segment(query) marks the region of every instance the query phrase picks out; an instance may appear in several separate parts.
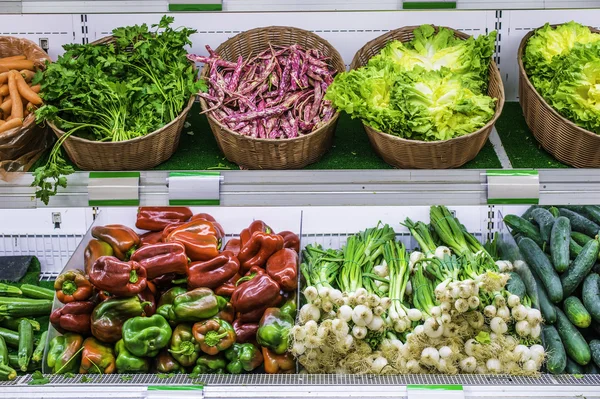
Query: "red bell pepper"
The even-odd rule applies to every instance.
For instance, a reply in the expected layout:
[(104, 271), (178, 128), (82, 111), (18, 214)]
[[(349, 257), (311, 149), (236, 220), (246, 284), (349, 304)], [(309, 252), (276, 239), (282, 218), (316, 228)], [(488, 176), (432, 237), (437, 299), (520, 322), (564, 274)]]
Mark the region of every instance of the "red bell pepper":
[(129, 260), (130, 255), (140, 246), (141, 242), (140, 239), (136, 232), (129, 227), (117, 224), (112, 225), (98, 226), (92, 227), (92, 236), (95, 238), (108, 243), (113, 248), (114, 256), (121, 260)]
[(143, 230), (158, 231), (162, 230), (171, 223), (176, 222), (187, 222), (193, 215), (192, 211), (186, 207), (140, 207), (138, 210), (136, 222), (136, 227)]
[(111, 246), (106, 242), (95, 239), (91, 239), (85, 249), (84, 254), (84, 269), (86, 274), (89, 274), (91, 267), (96, 260), (101, 256), (113, 256), (114, 252)]
[(91, 282), (97, 289), (107, 291), (116, 296), (135, 296), (144, 290), (147, 286), (146, 271), (138, 262), (133, 261), (127, 262), (123, 262), (113, 257), (103, 256), (98, 259), (93, 265), (89, 277)]
[(284, 240), (284, 248), (288, 248), (292, 249), (297, 253), (299, 253), (300, 247), (300, 240), (298, 236), (294, 233), (290, 231), (283, 231), (279, 233), (278, 234), (282, 236)]
[(279, 235), (260, 232), (254, 232), (251, 237), (246, 243), (242, 239), (242, 247), (238, 256), (242, 270), (245, 271), (254, 266), (263, 267), (271, 255), (283, 248), (283, 238)]
[(272, 234), (273, 230), (261, 220), (257, 220), (252, 222), (248, 228), (242, 230), (240, 234), (240, 240), (242, 248), (249, 240), (252, 236), (254, 232), (260, 232), (268, 234)]
[(157, 291), (155, 284), (151, 281), (147, 281), (146, 288), (137, 295), (140, 300), (143, 304), (143, 307), (145, 316), (149, 317), (155, 314), (157, 307), (156, 299)]
[(232, 238), (227, 241), (227, 242), (224, 248), (225, 251), (229, 251), (233, 252), (236, 257), (238, 256), (241, 248), (241, 241), (236, 238)]
[(278, 299), (281, 302), (280, 287), (272, 278), (265, 274), (261, 274), (255, 276), (249, 280), (241, 283), (237, 286), (232, 296), (231, 301), (236, 311), (243, 313), (247, 313), (251, 311), (271, 304)]
[(289, 374), (294, 373), (295, 369), (295, 364), (294, 357), (288, 352), (281, 355), (278, 355), (273, 352), (265, 347), (263, 347), (262, 350), (264, 361), (265, 372), (269, 374)]
[(216, 220), (212, 215), (205, 213), (195, 214), (191, 219), (192, 220), (206, 220), (212, 222), (215, 226), (219, 232), (221, 238), (225, 236), (225, 233), (223, 228)]
[(235, 290), (237, 282), (241, 277), (240, 275), (236, 273), (233, 277), (232, 277), (226, 282), (214, 290), (216, 295), (230, 297), (232, 296)]
[(90, 301), (79, 301), (77, 302), (71, 302), (58, 309), (54, 310), (50, 316), (50, 321), (56, 330), (62, 333), (64, 333), (68, 331), (83, 334), (90, 334), (91, 320), (90, 321), (91, 315), (96, 305)]
[(131, 260), (137, 262), (146, 269), (147, 279), (152, 279), (168, 273), (187, 274), (188, 258), (186, 254), (184, 245), (178, 242), (170, 242), (144, 246), (136, 251), (131, 257)]
[(164, 241), (167, 242), (181, 242), (185, 247), (186, 252), (189, 258), (193, 261), (204, 261), (209, 260), (215, 257), (219, 254), (220, 241), (221, 237), (219, 232), (212, 222), (203, 219), (199, 219), (185, 223), (173, 229), (168, 235)]
[(244, 323), (237, 319), (233, 323), (233, 327), (235, 331), (238, 343), (245, 343), (249, 342), (252, 343), (256, 343), (256, 335), (259, 327), (259, 323)]
[(227, 321), (230, 324), (232, 324), (234, 320), (235, 316), (235, 311), (232, 304), (228, 301), (224, 308), (219, 311), (214, 317), (220, 319)]
[(283, 291), (295, 291), (298, 285), (297, 276), (298, 254), (293, 249), (285, 248), (275, 253), (268, 259), (266, 269), (267, 274), (277, 282)]
[(174, 222), (166, 226), (162, 232), (162, 242), (166, 242), (167, 237), (168, 237), (171, 232), (178, 227), (188, 222)]
[(283, 297), (280, 295), (273, 298), (272, 301), (262, 306), (257, 307), (249, 311), (244, 313), (238, 312), (236, 315), (236, 319), (243, 323), (252, 323), (260, 321), (263, 315), (268, 308), (278, 307), (283, 300)]
[(239, 272), (239, 262), (233, 253), (228, 251), (224, 251), (212, 259), (207, 261), (191, 263), (188, 269), (188, 288), (191, 289), (203, 287), (214, 289), (224, 284), (235, 275)]
[(162, 237), (163, 231), (150, 231), (141, 235), (140, 234), (141, 246), (151, 245), (156, 244), (162, 242)]

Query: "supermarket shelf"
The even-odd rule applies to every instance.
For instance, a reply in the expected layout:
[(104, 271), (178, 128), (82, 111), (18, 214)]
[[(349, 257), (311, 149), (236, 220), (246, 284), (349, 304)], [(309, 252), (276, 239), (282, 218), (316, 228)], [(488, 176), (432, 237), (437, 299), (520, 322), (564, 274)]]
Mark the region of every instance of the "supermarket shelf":
[[(362, 205), (384, 206), (401, 205), (477, 205), (488, 204), (486, 170), (318, 170), (295, 170), (291, 171), (220, 171), (221, 179), (219, 198), (221, 206), (339, 206)], [(600, 170), (542, 169), (539, 173), (539, 200), (541, 204), (595, 204), (600, 196)], [(32, 174), (23, 174), (9, 182), (0, 182), (0, 208), (41, 208), (45, 205), (34, 198), (34, 190), (31, 186)], [(140, 172), (138, 192), (140, 205), (169, 205), (168, 172), (158, 171)], [(50, 199), (51, 207), (89, 207), (89, 172), (77, 172), (69, 177), (69, 186)], [(106, 191), (115, 187), (107, 186)]]
[(32, 378), (26, 375), (15, 382), (3, 383), (0, 387), (0, 392), (4, 397), (19, 398), (41, 397), (46, 398), (76, 398), (85, 396), (91, 398), (156, 398), (160, 397), (179, 398), (187, 397), (222, 398), (242, 397), (247, 398), (346, 398), (350, 397), (387, 398), (411, 398), (410, 390), (412, 385), (463, 385), (464, 398), (523, 398), (527, 397), (546, 398), (571, 398), (584, 397), (589, 399), (600, 397), (600, 377), (588, 375), (580, 377), (544, 375), (538, 378), (505, 376), (467, 375), (450, 376), (418, 375), (388, 376), (314, 375), (203, 375), (192, 381), (185, 375), (176, 375), (167, 379), (161, 379), (153, 375), (132, 375), (132, 380), (124, 382), (120, 375), (105, 375), (100, 378), (92, 376), (92, 381), (80, 383), (81, 375), (66, 379), (62, 376), (52, 376), (50, 385), (32, 386), (26, 384)]

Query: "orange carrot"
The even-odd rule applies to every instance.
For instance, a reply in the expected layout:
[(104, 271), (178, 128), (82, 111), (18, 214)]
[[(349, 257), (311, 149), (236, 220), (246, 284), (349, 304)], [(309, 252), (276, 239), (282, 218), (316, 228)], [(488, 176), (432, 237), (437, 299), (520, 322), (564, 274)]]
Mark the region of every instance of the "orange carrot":
[(9, 89), (10, 95), (12, 102), (11, 115), (11, 119), (17, 118), (22, 120), (23, 116), (23, 105), (22, 101), (17, 84), (17, 80), (16, 76), (21, 76), (15, 71), (11, 71), (9, 75)]
[(7, 67), (0, 65), (0, 73), (5, 73), (9, 71), (9, 69)]
[(30, 82), (33, 78), (35, 76), (35, 72), (28, 70), (21, 70), (19, 73), (22, 75), (26, 82)]
[(9, 121), (0, 126), (0, 133), (7, 131), (14, 128), (22, 126), (23, 120), (20, 118), (16, 118)]
[(18, 60), (10, 61), (12, 60), (6, 61), (2, 61), (0, 58), (0, 66), (4, 66), (10, 70), (21, 70), (23, 69), (32, 70), (34, 69), (34, 65), (33, 61), (27, 60)]
[(1, 126), (7, 122), (1, 119), (0, 120), (0, 126)]
[(27, 84), (21, 74), (13, 72), (16, 82), (18, 90), (21, 96), (33, 104), (38, 105), (42, 104), (42, 100), (38, 94), (31, 90), (31, 89)]
[(8, 84), (2, 84), (4, 85), (0, 86), (0, 96), (7, 96), (9, 93)]
[(12, 101), (9, 96), (7, 99), (0, 105), (0, 109), (5, 120), (8, 120), (7, 117), (10, 113), (12, 109)]
[(0, 85), (2, 84), (6, 84), (8, 82), (8, 78), (9, 72), (4, 72), (0, 73)]
[(15, 56), (5, 57), (0, 58), (0, 62), (5, 61), (11, 61), (22, 60), (26, 60), (26, 56), (24, 55), (19, 55)]
[(41, 85), (39, 83), (38, 85), (32, 86), (30, 87), (33, 92), (35, 93), (39, 93), (41, 89)]

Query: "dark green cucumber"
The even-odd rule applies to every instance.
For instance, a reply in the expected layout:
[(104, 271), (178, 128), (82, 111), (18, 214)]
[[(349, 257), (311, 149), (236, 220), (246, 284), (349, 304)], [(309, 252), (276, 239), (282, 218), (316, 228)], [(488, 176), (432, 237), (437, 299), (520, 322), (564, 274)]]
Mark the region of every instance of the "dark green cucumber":
[(589, 342), (589, 346), (591, 353), (593, 362), (597, 365), (600, 365), (600, 339), (595, 339)]
[(592, 318), (596, 323), (600, 323), (600, 275), (594, 273), (590, 273), (584, 280), (582, 291), (582, 301), (586, 309), (590, 314)]
[(576, 375), (580, 375), (585, 374), (585, 369), (580, 365), (571, 359), (571, 358), (567, 357), (567, 361), (565, 371), (567, 374)]
[(523, 213), (521, 217), (524, 219), (529, 221), (533, 219), (531, 215), (531, 212), (536, 209), (541, 207), (538, 205), (532, 205)]
[(506, 290), (512, 294), (517, 295), (521, 300), (525, 297), (526, 293), (526, 288), (524, 283), (520, 276), (515, 272), (509, 272), (510, 277), (505, 287)]
[(20, 288), (24, 296), (31, 298), (37, 299), (41, 299), (53, 301), (55, 295), (55, 291), (50, 289), (45, 288), (29, 284), (22, 284)]
[(575, 361), (582, 366), (588, 364), (591, 359), (591, 354), (589, 346), (579, 331), (571, 323), (564, 313), (560, 309), (556, 308), (557, 317), (556, 326), (558, 333), (565, 348), (566, 353)]
[(564, 208), (568, 209), (581, 215), (593, 222), (600, 225), (600, 206), (564, 206)]
[(547, 355), (547, 359), (546, 366), (549, 372), (553, 374), (562, 374), (566, 368), (567, 360), (565, 349), (558, 333), (554, 326), (543, 326), (542, 331), (544, 343), (544, 347)]
[(18, 347), (19, 339), (19, 335), (17, 331), (15, 331), (0, 327), (0, 335), (5, 341), (7, 345), (16, 348)]
[(558, 208), (555, 207), (551, 207), (548, 209), (554, 218), (556, 218), (560, 216), (560, 214)]
[(547, 210), (543, 208), (537, 208), (531, 212), (531, 215), (539, 227), (540, 235), (543, 241), (549, 243), (552, 229), (555, 222), (554, 216)]
[(537, 276), (534, 276), (536, 283), (539, 309), (546, 324), (554, 324), (556, 321), (556, 314), (555, 307), (550, 300), (547, 295), (545, 289), (543, 285)]
[(18, 287), (11, 285), (3, 283), (0, 283), (0, 296), (6, 296), (10, 297), (14, 296), (18, 296), (22, 295), (22, 292)]
[(550, 242), (550, 247), (552, 258), (552, 262), (556, 271), (560, 273), (564, 272), (569, 266), (570, 261), (569, 252), (569, 246), (571, 229), (569, 219), (561, 216), (556, 219), (552, 228)]
[(534, 241), (528, 238), (523, 238), (518, 245), (521, 253), (526, 261), (532, 269), (541, 282), (546, 291), (548, 297), (553, 303), (557, 303), (561, 301), (563, 297), (563, 290), (560, 279), (554, 268), (546, 255)]
[(591, 316), (583, 304), (580, 299), (574, 296), (570, 296), (563, 301), (563, 306), (564, 312), (573, 325), (579, 328), (586, 328), (590, 326), (591, 322)]
[(578, 232), (573, 231), (572, 233), (571, 231), (571, 237), (575, 242), (581, 246), (585, 245), (586, 243), (590, 241), (594, 239), (593, 238), (588, 236), (588, 235)]
[(48, 331), (44, 331), (41, 335), (34, 351), (31, 358), (32, 362), (41, 362), (44, 352), (46, 344), (48, 333)]
[(592, 240), (585, 245), (580, 253), (565, 272), (561, 275), (560, 279), (563, 287), (563, 292), (565, 296), (567, 296), (574, 292), (579, 285), (586, 277), (590, 272), (596, 261), (600, 247), (600, 242), (596, 240)]
[(23, 317), (29, 317), (42, 316), (49, 315), (52, 309), (52, 302), (43, 300), (35, 300), (39, 303), (14, 303), (0, 304), (0, 316)]
[(583, 216), (577, 213), (565, 208), (559, 208), (560, 215), (566, 217), (570, 220), (572, 230), (583, 233), (590, 236), (595, 237), (600, 230), (600, 226)]
[(578, 244), (571, 238), (569, 244), (570, 259), (575, 259), (580, 253), (583, 247)]
[(513, 230), (525, 237), (529, 238), (542, 248), (544, 241), (541, 237), (539, 229), (530, 222), (516, 215), (506, 215), (503, 222)]
[(18, 359), (18, 363), (21, 371), (26, 372), (33, 352), (33, 329), (30, 323), (27, 320), (23, 319), (20, 322), (18, 331), (19, 335), (18, 352), (17, 351)]
[(590, 361), (584, 368), (585, 375), (586, 374), (600, 374), (600, 371), (593, 361)]
[(7, 329), (14, 330), (18, 330), (18, 326), (20, 322), (20, 320), (24, 319), (28, 321), (32, 326), (35, 332), (36, 331), (40, 331), (41, 327), (39, 322), (38, 321), (34, 319), (24, 318), (15, 318), (6, 316), (4, 319), (0, 321), (0, 327), (9, 328)]
[(0, 335), (0, 365), (7, 365), (9, 364), (8, 353), (8, 348), (4, 339)]

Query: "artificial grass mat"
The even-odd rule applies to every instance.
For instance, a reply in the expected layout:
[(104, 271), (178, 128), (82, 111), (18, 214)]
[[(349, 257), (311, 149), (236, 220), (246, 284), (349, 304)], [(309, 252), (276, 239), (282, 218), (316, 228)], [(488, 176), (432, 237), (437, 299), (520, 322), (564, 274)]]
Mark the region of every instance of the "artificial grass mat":
[(504, 147), (514, 169), (515, 168), (569, 168), (569, 166), (558, 161), (545, 151), (536, 140), (527, 125), (523, 115), (519, 102), (506, 102), (502, 113), (495, 125)]
[[(213, 136), (205, 116), (199, 114), (200, 110), (198, 102), (191, 109), (182, 133), (178, 150), (170, 159), (154, 168), (154, 170), (213, 170), (224, 169), (239, 170), (238, 166), (228, 161), (220, 151)], [(372, 149), (362, 126), (359, 120), (352, 120), (347, 114), (342, 114), (339, 120), (333, 147), (317, 163), (310, 165), (305, 169), (393, 169), (390, 165), (386, 164)], [(466, 168), (500, 168), (501, 165), (489, 140), (476, 158), (462, 167)], [(37, 162), (32, 169), (45, 163), (47, 159), (47, 155)]]

